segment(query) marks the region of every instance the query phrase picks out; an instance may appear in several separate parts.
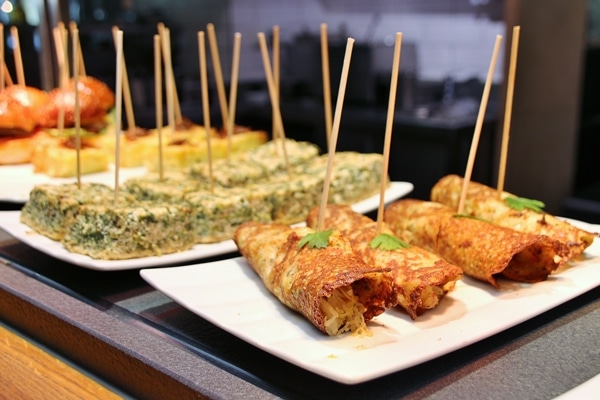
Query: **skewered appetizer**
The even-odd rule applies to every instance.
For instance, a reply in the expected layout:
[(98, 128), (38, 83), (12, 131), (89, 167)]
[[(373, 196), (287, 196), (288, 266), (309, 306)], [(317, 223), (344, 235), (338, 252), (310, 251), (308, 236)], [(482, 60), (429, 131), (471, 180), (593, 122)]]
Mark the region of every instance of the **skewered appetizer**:
[[(524, 199), (507, 192), (503, 192), (500, 197), (495, 189), (476, 182), (468, 182), (464, 213), (493, 222), (495, 224), (528, 233), (545, 235), (552, 238), (565, 248), (567, 259), (571, 259), (583, 253), (592, 243), (598, 234), (582, 230), (565, 221), (543, 211), (543, 203), (530, 199)], [(456, 175), (448, 175), (439, 180), (431, 190), (431, 200), (456, 208), (463, 184), (463, 179)]]
[[(325, 210), (322, 229), (337, 229), (348, 240), (354, 251), (365, 263), (389, 270), (388, 274), (392, 277), (394, 284), (394, 292), (397, 297), (397, 303), (402, 308), (414, 319), (427, 310), (436, 307), (444, 296), (453, 289), (456, 283), (464, 274), (461, 268), (448, 262), (438, 255), (414, 245), (409, 245), (395, 238), (391, 230), (384, 223), (381, 231), (383, 238), (379, 235), (377, 223), (367, 216), (354, 212), (350, 206), (340, 205), (329, 205)], [(310, 212), (307, 219), (307, 226), (317, 229), (320, 207), (314, 207)], [(387, 241), (378, 245), (373, 241), (381, 239)]]
[[(221, 186), (218, 182), (232, 182), (225, 175), (211, 187), (210, 182), (198, 179), (192, 172), (169, 172), (163, 175), (153, 174), (127, 180), (118, 188), (121, 194), (118, 198), (127, 205), (115, 204), (111, 213), (129, 213), (136, 207), (161, 207), (171, 205), (191, 210), (187, 215), (189, 225), (185, 226), (194, 236), (194, 243), (213, 243), (232, 238), (233, 233), (238, 226), (249, 221), (269, 222), (273, 221), (288, 224), (304, 221), (310, 208), (320, 203), (324, 181), (322, 168), (307, 168), (307, 164), (318, 164), (317, 147), (310, 145), (294, 144), (309, 150), (295, 162), (304, 162), (295, 166), (291, 175), (281, 169), (280, 156), (275, 154), (268, 158), (274, 144), (270, 142), (264, 145), (267, 149), (259, 148), (244, 154), (262, 154), (260, 159), (264, 167), (274, 168), (275, 172), (251, 183), (241, 184), (244, 180), (237, 180), (238, 185)], [(41, 185), (34, 188), (23, 210), (21, 220), (38, 232), (57, 240), (63, 240), (74, 220), (72, 216), (87, 210), (89, 220), (100, 220), (98, 208), (90, 206), (111, 204), (114, 193), (112, 188), (84, 184), (80, 190), (75, 184), (63, 185)], [(340, 190), (330, 200), (342, 204), (350, 204), (374, 194), (379, 186), (379, 174), (374, 173), (382, 163), (382, 155), (371, 154), (367, 155), (340, 153), (333, 170), (332, 186), (342, 188), (349, 185), (353, 191)], [(94, 257), (109, 257), (108, 253), (94, 250), (83, 251), (84, 246), (75, 244), (79, 240), (86, 240), (82, 234), (71, 234), (69, 249), (88, 254)], [(107, 247), (105, 240), (115, 240), (116, 236), (100, 230), (96, 233), (99, 242)], [(46, 218), (68, 215), (50, 223)], [(243, 173), (238, 164), (238, 169), (228, 169), (232, 173)], [(157, 248), (155, 254), (171, 251)], [(110, 258), (117, 257), (112, 251)], [(182, 249), (189, 248), (187, 242)], [(294, 146), (290, 140), (290, 150)], [(107, 238), (100, 239), (105, 234)]]
[(41, 106), (49, 101), (47, 93), (36, 88), (18, 85), (12, 85), (5, 88), (0, 94), (0, 165), (7, 165), (27, 163), (31, 160), (41, 116)]
[(459, 215), (451, 208), (439, 203), (410, 199), (401, 199), (387, 206), (384, 219), (395, 235), (409, 243), (435, 253), (463, 269), (466, 275), (488, 283), (495, 287), (499, 287), (498, 278), (502, 277), (512, 280), (531, 283), (543, 281), (567, 259), (567, 254), (559, 243), (544, 235), (520, 232), (509, 228), (499, 226), (484, 220)]
[(263, 224), (256, 222), (249, 222), (241, 225), (235, 232), (234, 240), (239, 250), (252, 268), (260, 277), (267, 288), (277, 299), (290, 308), (300, 313), (321, 331), (331, 336), (347, 332), (364, 335), (371, 334), (365, 323), (395, 304), (391, 281), (381, 268), (365, 264), (353, 251), (349, 243), (337, 231), (328, 237), (328, 246), (324, 248), (311, 248), (299, 245), (301, 238), (312, 231), (309, 227), (294, 228), (281, 224)]

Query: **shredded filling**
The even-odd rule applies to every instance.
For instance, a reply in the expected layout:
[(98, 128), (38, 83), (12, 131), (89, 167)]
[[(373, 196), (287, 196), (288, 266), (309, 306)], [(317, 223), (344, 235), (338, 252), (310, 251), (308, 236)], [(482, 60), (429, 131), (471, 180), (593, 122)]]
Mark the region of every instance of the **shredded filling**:
[(323, 298), (320, 307), (325, 317), (324, 323), (327, 334), (334, 336), (349, 331), (355, 334), (371, 336), (371, 333), (367, 327), (363, 315), (366, 309), (358, 300), (352, 290), (351, 286), (346, 286), (335, 290), (329, 298)]

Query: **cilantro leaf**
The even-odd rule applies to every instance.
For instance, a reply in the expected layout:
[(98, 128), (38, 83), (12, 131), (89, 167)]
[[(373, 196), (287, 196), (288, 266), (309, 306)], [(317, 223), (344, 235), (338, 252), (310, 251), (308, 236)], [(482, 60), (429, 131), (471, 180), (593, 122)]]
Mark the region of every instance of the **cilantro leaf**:
[(508, 206), (517, 210), (520, 211), (524, 209), (529, 209), (536, 212), (542, 212), (545, 205), (542, 201), (531, 199), (519, 197), (508, 197), (503, 200)]
[(384, 250), (394, 250), (402, 248), (409, 248), (410, 246), (409, 244), (394, 236), (390, 234), (384, 233), (376, 236), (370, 243), (370, 247), (374, 249), (378, 248)]
[(329, 236), (332, 234), (333, 230), (328, 230), (324, 231), (318, 231), (308, 234), (301, 238), (298, 244), (298, 247), (301, 248), (306, 245), (310, 248), (325, 248), (328, 246)]

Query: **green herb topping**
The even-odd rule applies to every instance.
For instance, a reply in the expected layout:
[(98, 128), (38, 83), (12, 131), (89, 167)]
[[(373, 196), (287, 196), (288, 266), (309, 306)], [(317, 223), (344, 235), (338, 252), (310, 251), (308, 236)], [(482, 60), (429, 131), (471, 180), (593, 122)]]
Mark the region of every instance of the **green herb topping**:
[(453, 217), (456, 218), (466, 218), (478, 220), (486, 222), (490, 222), (490, 221), (481, 217), (476, 216), (468, 214), (454, 214)]
[(298, 246), (300, 249), (306, 245), (310, 248), (325, 248), (328, 246), (329, 236), (332, 234), (333, 230), (328, 230), (324, 231), (317, 231), (306, 235), (299, 241)]
[(536, 212), (542, 212), (545, 205), (542, 201), (531, 199), (519, 197), (508, 197), (503, 200), (508, 206), (517, 210), (520, 211), (524, 209), (529, 209)]
[(395, 236), (385, 233), (376, 236), (370, 243), (370, 247), (374, 249), (378, 248), (384, 250), (394, 250), (402, 248), (409, 248), (410, 246), (409, 244), (401, 240)]

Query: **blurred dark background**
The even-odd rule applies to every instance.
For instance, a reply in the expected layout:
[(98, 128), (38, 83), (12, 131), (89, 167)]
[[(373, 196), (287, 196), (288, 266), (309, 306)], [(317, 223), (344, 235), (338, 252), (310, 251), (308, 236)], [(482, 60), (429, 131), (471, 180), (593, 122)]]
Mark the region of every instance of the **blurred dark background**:
[[(415, 184), (414, 197), (425, 198), (436, 180), (449, 172), (463, 175), (495, 37), (503, 34), (503, 46), (496, 68), (472, 179), (491, 185), (496, 182), (499, 147), (504, 118), (505, 83), (512, 26), (522, 26), (511, 128), (509, 159), (505, 188), (520, 195), (545, 201), (549, 212), (600, 223), (600, 173), (595, 156), (600, 147), (600, 29), (598, 0), (435, 0), (363, 1), (357, 0), (261, 1), (159, 0), (60, 0), (30, 1), (7, 0), (2, 3), (0, 16), (5, 27), (5, 60), (14, 79), (15, 75), (8, 27), (18, 26), (27, 84), (49, 90), (56, 85), (57, 68), (50, 31), (60, 21), (78, 23), (87, 73), (115, 86), (115, 52), (111, 30), (115, 25), (124, 31), (124, 52), (131, 86), (137, 125), (150, 128), (155, 124), (153, 53), (152, 36), (157, 33), (157, 23), (164, 23), (171, 31), (174, 70), (183, 114), (198, 124), (203, 122), (199, 77), (197, 31), (206, 30), (207, 23), (215, 24), (226, 85), (231, 73), (233, 34), (240, 31), (242, 40), (236, 123), (271, 132), (272, 114), (256, 33), (265, 32), (270, 44), (274, 26), (280, 28), (280, 102), (286, 136), (301, 140), (310, 140), (326, 148), (319, 30), (322, 22), (328, 25), (332, 94), (334, 106), (347, 37), (356, 38), (341, 123), (338, 150), (382, 152), (387, 109), (394, 34), (402, 31), (403, 42), (389, 173), (393, 180), (406, 180)], [(209, 78), (211, 86), (211, 120), (216, 126), (221, 124), (212, 68), (209, 56)]]

